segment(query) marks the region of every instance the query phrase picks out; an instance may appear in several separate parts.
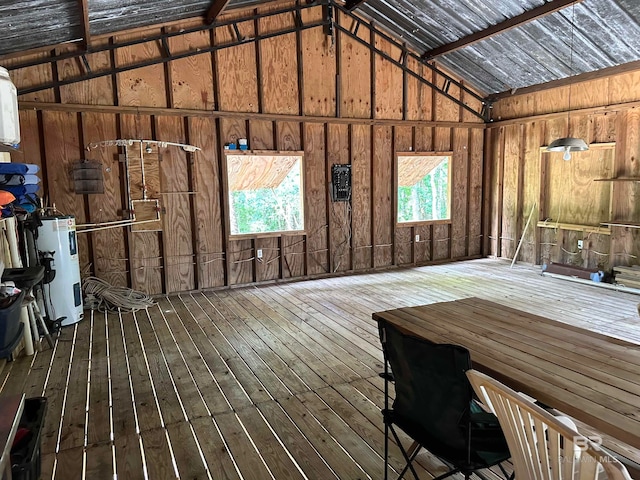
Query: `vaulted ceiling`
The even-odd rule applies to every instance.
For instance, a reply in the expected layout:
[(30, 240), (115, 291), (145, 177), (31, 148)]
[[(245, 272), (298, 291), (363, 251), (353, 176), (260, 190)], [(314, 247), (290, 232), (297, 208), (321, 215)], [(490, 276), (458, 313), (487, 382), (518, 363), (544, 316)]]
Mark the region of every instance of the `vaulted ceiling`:
[[(420, 53), (444, 66), (486, 95), (509, 92), (581, 74), (640, 62), (640, 3), (636, 0), (552, 0), (347, 0), (347, 5)], [(0, 38), (0, 56), (68, 42), (82, 42), (89, 38), (134, 28), (205, 16), (217, 5), (227, 11), (263, 3), (255, 0), (231, 0), (227, 3), (220, 0), (118, 0), (0, 0), (0, 16), (3, 20), (3, 32)]]

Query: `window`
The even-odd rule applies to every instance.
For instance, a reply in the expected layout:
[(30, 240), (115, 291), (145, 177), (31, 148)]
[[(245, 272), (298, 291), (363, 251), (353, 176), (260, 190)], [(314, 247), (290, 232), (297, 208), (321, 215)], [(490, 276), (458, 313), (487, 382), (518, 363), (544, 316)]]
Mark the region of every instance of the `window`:
[(397, 171), (398, 188), (397, 193), (397, 223), (416, 222), (438, 220), (445, 220), (450, 218), (450, 169), (451, 153), (432, 153), (418, 154), (398, 154)]
[(303, 188), (303, 156), (298, 152), (283, 154), (267, 153), (263, 154), (245, 153), (226, 154), (226, 164), (229, 206), (230, 232), (233, 235), (296, 231), (304, 230)]

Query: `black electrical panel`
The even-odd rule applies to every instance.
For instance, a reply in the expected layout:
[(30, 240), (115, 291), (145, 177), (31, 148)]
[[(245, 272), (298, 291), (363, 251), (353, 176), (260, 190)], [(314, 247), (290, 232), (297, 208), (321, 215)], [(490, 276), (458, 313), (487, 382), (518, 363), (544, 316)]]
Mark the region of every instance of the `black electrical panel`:
[(332, 166), (332, 201), (349, 201), (351, 197), (351, 165), (344, 165), (336, 164)]

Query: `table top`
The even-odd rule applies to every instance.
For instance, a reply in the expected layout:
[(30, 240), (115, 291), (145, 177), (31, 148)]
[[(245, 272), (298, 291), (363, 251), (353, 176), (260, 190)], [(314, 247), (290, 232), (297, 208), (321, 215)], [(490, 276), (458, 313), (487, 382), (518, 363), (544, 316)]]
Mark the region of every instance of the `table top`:
[(451, 343), (464, 346), (470, 351), (473, 367), (524, 393), (593, 427), (635, 448), (640, 449), (640, 345), (481, 299), (472, 297), (459, 300), (374, 313), (373, 318), (379, 322), (387, 322), (405, 332), (438, 343)]
[(13, 396), (0, 397), (0, 448), (2, 448), (2, 453), (0, 457), (0, 478), (7, 465), (10, 460), (10, 452), (18, 427), (24, 407), (25, 400), (24, 395), (15, 395)]

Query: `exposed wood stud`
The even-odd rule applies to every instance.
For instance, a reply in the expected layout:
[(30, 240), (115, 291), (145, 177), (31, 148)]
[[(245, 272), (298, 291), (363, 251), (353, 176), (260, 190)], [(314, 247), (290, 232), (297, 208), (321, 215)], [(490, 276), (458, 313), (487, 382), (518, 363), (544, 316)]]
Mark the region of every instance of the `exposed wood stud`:
[(82, 40), (82, 46), (85, 51), (88, 50), (91, 44), (91, 38), (89, 17), (88, 13), (89, 11), (88, 0), (77, 0), (78, 5), (80, 13), (81, 20)]
[[(264, 85), (262, 71), (263, 63), (260, 45), (260, 40), (255, 40), (255, 52), (256, 66), (255, 64), (256, 71), (258, 103), (258, 112), (263, 113), (264, 105)], [(261, 32), (260, 30), (259, 19), (256, 18), (253, 23), (254, 27), (254, 35), (258, 38)], [(236, 35), (240, 34), (235, 23), (233, 28), (236, 28)]]
[[(406, 51), (402, 51), (400, 62), (403, 66), (402, 76), (403, 74), (402, 83), (403, 81), (402, 102), (402, 116), (403, 120), (406, 120), (408, 115), (408, 102), (407, 98), (408, 94), (408, 86), (407, 65), (407, 58)], [(404, 48), (407, 48), (406, 43), (403, 43)], [(415, 139), (415, 131), (414, 133), (414, 141)], [(414, 146), (415, 148), (415, 142), (413, 142)]]

